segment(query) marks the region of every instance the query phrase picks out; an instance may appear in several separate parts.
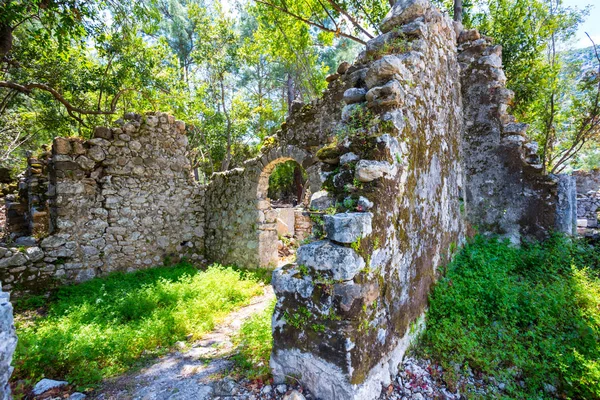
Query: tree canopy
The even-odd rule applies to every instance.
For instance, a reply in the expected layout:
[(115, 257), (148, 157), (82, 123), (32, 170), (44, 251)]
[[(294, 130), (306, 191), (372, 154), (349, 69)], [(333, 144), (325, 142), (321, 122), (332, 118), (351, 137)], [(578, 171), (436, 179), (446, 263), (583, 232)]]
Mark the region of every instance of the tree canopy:
[[(343, 60), (351, 61), (367, 41), (380, 33), (379, 25), (394, 0), (249, 0), (236, 2), (216, 0), (7, 0), (0, 3), (0, 135), (0, 164), (14, 164), (26, 149), (32, 149), (58, 135), (87, 137), (95, 125), (108, 125), (125, 112), (167, 111), (186, 122), (193, 149), (194, 164), (207, 174), (232, 167), (257, 153), (263, 140), (279, 127), (295, 99), (306, 102), (318, 97), (326, 86), (325, 78)], [(598, 76), (596, 68), (582, 75), (579, 62), (565, 57), (560, 45), (569, 40), (587, 11), (566, 7), (558, 0), (441, 0), (435, 2), (451, 14), (457, 9), (466, 28), (474, 27), (503, 45), (504, 63), (509, 86), (516, 94), (513, 110), (521, 121), (530, 123), (548, 172), (558, 172), (573, 165), (583, 165), (581, 155), (596, 152), (598, 132)]]

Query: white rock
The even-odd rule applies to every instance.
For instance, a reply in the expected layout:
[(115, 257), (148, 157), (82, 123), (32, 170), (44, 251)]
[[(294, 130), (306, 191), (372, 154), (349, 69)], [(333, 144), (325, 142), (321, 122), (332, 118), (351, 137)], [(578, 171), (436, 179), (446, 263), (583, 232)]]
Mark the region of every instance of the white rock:
[(35, 396), (40, 395), (52, 389), (68, 385), (68, 382), (64, 381), (60, 381), (44, 378), (35, 385), (32, 392)]
[(372, 232), (372, 213), (354, 212), (352, 213), (343, 213), (332, 215), (327, 215), (324, 217), (325, 229), (328, 239), (341, 243), (352, 243), (368, 235)]
[(319, 191), (312, 194), (310, 202), (310, 210), (321, 211), (326, 210), (326, 209), (335, 205), (335, 202), (332, 196), (328, 192), (323, 190), (324, 191)]
[(384, 161), (361, 160), (356, 164), (355, 176), (359, 181), (364, 182), (370, 182), (383, 176), (391, 173), (391, 167), (389, 163)]
[(340, 158), (340, 164), (343, 165), (344, 165), (351, 162), (357, 161), (361, 158), (359, 156), (352, 152), (351, 152), (343, 154)]
[(351, 248), (338, 245), (328, 240), (322, 240), (305, 245), (300, 247), (297, 252), (297, 261), (298, 265), (302, 265), (318, 271), (329, 271), (332, 275), (333, 279), (339, 281), (347, 281), (353, 279), (355, 275), (365, 267), (365, 260)]
[(360, 102), (364, 101), (366, 93), (366, 90), (362, 88), (350, 88), (345, 91), (343, 97), (344, 95), (343, 100), (348, 104), (360, 103)]
[(284, 397), (283, 400), (306, 400), (306, 399), (302, 394), (295, 390), (289, 394)]
[(430, 4), (428, 0), (398, 0), (383, 20), (381, 24), (381, 31), (385, 33), (390, 31), (396, 27), (404, 24), (424, 15), (428, 8), (430, 8)]
[(69, 398), (69, 400), (82, 400), (86, 398), (87, 397), (85, 394), (78, 392), (74, 392), (76, 393), (71, 394)]

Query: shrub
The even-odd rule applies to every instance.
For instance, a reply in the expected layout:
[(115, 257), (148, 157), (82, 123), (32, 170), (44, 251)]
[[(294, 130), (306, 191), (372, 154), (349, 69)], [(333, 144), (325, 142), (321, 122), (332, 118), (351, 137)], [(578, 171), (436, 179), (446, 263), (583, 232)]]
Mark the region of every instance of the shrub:
[[(430, 298), (430, 308), (427, 315), (427, 326), (417, 351), (442, 363), (447, 383), (455, 384), (454, 367), (458, 365), (467, 366), (506, 383), (506, 390), (510, 398), (542, 398), (549, 395), (544, 391), (544, 385), (553, 385), (567, 398), (600, 399), (600, 251), (580, 241), (555, 236), (543, 243), (527, 244), (517, 249), (504, 242), (479, 237), (460, 251), (448, 268), (446, 276), (439, 281)], [(516, 383), (520, 380), (526, 381), (524, 388)]]

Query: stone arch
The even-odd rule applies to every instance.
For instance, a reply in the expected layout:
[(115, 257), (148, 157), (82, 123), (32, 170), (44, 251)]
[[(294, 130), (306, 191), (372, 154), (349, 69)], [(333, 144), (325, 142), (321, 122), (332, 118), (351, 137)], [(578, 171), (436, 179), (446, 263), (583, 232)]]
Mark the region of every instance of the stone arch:
[(259, 176), (257, 191), (257, 200), (267, 200), (267, 195), (270, 175), (278, 164), (291, 160), (295, 161), (306, 170), (306, 169), (315, 164), (317, 160), (309, 153), (293, 145), (289, 145), (272, 149), (260, 158), (264, 166)]
[(259, 175), (256, 193), (258, 216), (258, 250), (259, 264), (261, 267), (276, 266), (278, 259), (278, 251), (277, 244), (278, 240), (277, 225), (277, 215), (276, 211), (272, 209), (270, 201), (268, 197), (269, 177), (277, 165), (289, 161), (294, 161), (306, 170), (311, 166), (315, 164), (317, 160), (309, 153), (293, 145), (279, 147), (271, 150), (261, 157), (261, 161), (263, 166)]

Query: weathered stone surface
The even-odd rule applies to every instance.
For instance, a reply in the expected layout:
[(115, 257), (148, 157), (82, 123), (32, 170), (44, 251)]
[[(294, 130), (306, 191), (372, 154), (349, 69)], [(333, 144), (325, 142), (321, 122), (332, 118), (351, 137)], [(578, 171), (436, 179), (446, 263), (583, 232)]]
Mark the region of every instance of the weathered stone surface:
[(26, 255), (29, 261), (32, 262), (36, 262), (44, 258), (44, 253), (41, 248), (37, 247), (30, 247), (25, 250)]
[(314, 285), (311, 278), (308, 276), (301, 276), (299, 268), (293, 265), (286, 265), (274, 270), (272, 277), (272, 284), (273, 288), (276, 293), (286, 293), (297, 294), (305, 298), (310, 298), (314, 289)]
[(428, 0), (398, 0), (388, 13), (381, 23), (381, 31), (385, 33), (390, 31), (396, 27), (411, 21), (418, 17), (423, 16), (431, 6)]
[(11, 363), (13, 355), (17, 342), (17, 338), (13, 321), (13, 309), (9, 299), (8, 293), (2, 292), (2, 288), (0, 285), (0, 400), (8, 400), (12, 399), (9, 383), (8, 383), (13, 370)]
[(365, 267), (365, 262), (361, 256), (356, 253), (353, 249), (335, 244), (327, 240), (322, 240), (302, 246), (298, 249), (297, 256), (297, 261), (298, 265), (302, 265), (313, 269), (313, 270), (331, 273), (332, 278), (337, 281), (345, 281), (353, 279), (355, 275)]
[(356, 167), (355, 178), (362, 182), (370, 182), (377, 179), (381, 178), (390, 173), (391, 167), (389, 163), (384, 161), (361, 160), (357, 163)]
[(340, 158), (340, 165), (344, 165), (349, 163), (358, 161), (360, 158), (358, 155), (352, 152), (351, 152), (343, 154)]
[(111, 140), (112, 138), (112, 132), (110, 128), (104, 127), (96, 127), (94, 131), (94, 138), (98, 138), (107, 140)]
[(360, 212), (358, 213), (343, 213), (332, 215), (324, 215), (325, 230), (327, 234), (327, 238), (336, 242), (348, 244), (355, 242), (360, 239), (365, 237), (372, 232), (372, 214)]
[(284, 396), (283, 400), (306, 400), (306, 399), (302, 394), (295, 390), (294, 390), (291, 392), (285, 396)]
[(348, 104), (360, 103), (361, 102), (365, 100), (366, 92), (366, 90), (362, 88), (350, 88), (344, 92), (344, 101)]
[(372, 87), (366, 95), (367, 104), (369, 108), (378, 107), (394, 107), (402, 105), (403, 97), (403, 91), (402, 87), (398, 81), (393, 80), (380, 87)]
[(54, 139), (52, 148), (54, 153), (55, 154), (62, 155), (66, 155), (71, 153), (71, 145), (68, 139), (66, 138), (65, 138), (58, 137)]
[(68, 382), (64, 381), (60, 381), (44, 378), (35, 385), (32, 391), (33, 394), (37, 396), (42, 394), (52, 389), (68, 385)]
[(394, 79), (399, 80), (404, 80), (411, 81), (412, 75), (404, 65), (401, 59), (395, 55), (386, 55), (376, 61), (371, 65), (366, 74), (365, 81), (368, 87), (371, 88), (387, 83)]
[(328, 192), (323, 190), (315, 193), (311, 196), (310, 205), (311, 210), (319, 211), (323, 211), (335, 205), (335, 200)]

